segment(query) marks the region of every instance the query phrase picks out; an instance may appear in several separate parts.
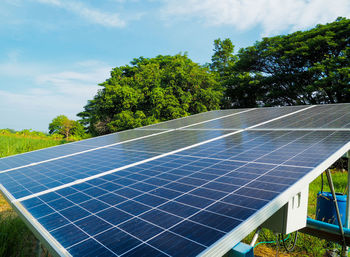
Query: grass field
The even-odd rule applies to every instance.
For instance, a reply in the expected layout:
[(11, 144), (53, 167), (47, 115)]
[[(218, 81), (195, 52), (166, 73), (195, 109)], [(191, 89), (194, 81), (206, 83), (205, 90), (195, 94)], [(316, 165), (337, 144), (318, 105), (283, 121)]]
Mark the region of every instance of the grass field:
[(56, 140), (48, 138), (38, 138), (24, 137), (16, 136), (0, 135), (0, 158), (16, 154), (22, 153), (39, 149), (57, 145), (61, 143), (61, 140)]
[[(14, 212), (4, 199), (0, 195), (0, 256), (13, 257), (21, 256), (22, 257), (31, 257), (36, 255), (34, 250), (36, 241), (33, 235), (21, 220)], [(0, 158), (7, 156), (61, 144), (63, 141), (58, 139), (54, 139), (48, 136), (39, 135), (39, 136), (34, 135), (0, 134)], [(319, 257), (324, 256), (326, 249), (337, 247), (335, 244), (330, 244), (324, 240), (302, 234), (300, 234), (296, 248), (294, 253), (290, 254), (285, 253), (281, 250), (279, 256), (302, 256)], [(310, 184), (309, 193), (309, 200), (308, 215), (314, 218), (316, 206), (316, 194), (320, 191), (321, 185), (321, 179), (320, 177)], [(347, 181), (347, 173), (339, 172), (335, 172), (333, 175), (334, 184), (337, 192), (344, 192)], [(255, 248), (255, 256), (275, 256), (275, 244), (261, 244)], [(259, 237), (259, 241), (269, 241), (274, 240), (273, 234), (269, 230), (264, 230)], [(246, 242), (251, 242), (252, 234), (246, 238)], [(325, 178), (325, 184), (324, 191), (329, 191)], [(46, 254), (41, 255), (46, 257)]]

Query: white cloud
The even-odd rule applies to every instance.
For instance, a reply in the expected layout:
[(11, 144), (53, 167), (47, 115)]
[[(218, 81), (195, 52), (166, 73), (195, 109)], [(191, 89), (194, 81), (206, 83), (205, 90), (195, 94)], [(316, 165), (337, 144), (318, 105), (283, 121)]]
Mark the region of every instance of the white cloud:
[(66, 115), (72, 119), (77, 119), (76, 114), (83, 110), (83, 106), (95, 95), (99, 87), (98, 84), (104, 81), (108, 78), (111, 67), (105, 63), (93, 60), (89, 60), (74, 64), (67, 68), (55, 67), (48, 65), (32, 63), (23, 63), (16, 61), (5, 63), (0, 63), (0, 77), (7, 77), (13, 87), (8, 87), (3, 82), (0, 86), (0, 128), (7, 127), (17, 129), (31, 128), (45, 131), (50, 121), (56, 116), (62, 114)]
[(71, 0), (35, 0), (40, 3), (52, 5), (61, 8), (74, 13), (93, 23), (94, 23), (109, 27), (123, 27), (126, 25), (126, 21), (120, 18), (120, 15), (117, 13), (105, 12), (88, 6), (82, 2), (75, 1)]
[(218, 26), (227, 25), (243, 30), (252, 28), (256, 26), (262, 26), (264, 35), (269, 35), (288, 30), (306, 29), (317, 24), (334, 21), (338, 16), (350, 16), (350, 0), (253, 0), (164, 0), (164, 5), (162, 9), (162, 17), (167, 20), (180, 19), (196, 19), (210, 26)]

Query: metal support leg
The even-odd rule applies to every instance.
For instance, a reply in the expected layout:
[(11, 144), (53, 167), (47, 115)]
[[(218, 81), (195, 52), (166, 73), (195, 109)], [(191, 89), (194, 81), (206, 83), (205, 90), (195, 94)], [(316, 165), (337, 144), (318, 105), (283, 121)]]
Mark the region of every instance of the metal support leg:
[(340, 233), (342, 237), (342, 243), (343, 241), (342, 250), (343, 254), (346, 248), (346, 244), (345, 237), (343, 229), (343, 225), (342, 224), (339, 210), (336, 196), (334, 188), (332, 179), (330, 170), (328, 169), (326, 172), (327, 177), (329, 186), (330, 187), (333, 198), (333, 201), (335, 206), (337, 217), (338, 222), (339, 226)]
[(40, 240), (37, 239), (36, 250), (36, 255), (37, 257), (41, 257), (41, 251), (42, 247), (41, 249), (41, 244)]
[(259, 227), (256, 231), (256, 232), (253, 237), (252, 242), (251, 240), (250, 246), (254, 247), (255, 244), (258, 238), (259, 234), (261, 230), (261, 227)]
[[(350, 172), (350, 151), (348, 151), (347, 156), (347, 170), (348, 174), (347, 187), (346, 196), (347, 194), (346, 209), (345, 224), (345, 228), (349, 229), (350, 227), (350, 174), (349, 176)], [(345, 257), (346, 256), (348, 256), (349, 251), (349, 247), (346, 247)]]

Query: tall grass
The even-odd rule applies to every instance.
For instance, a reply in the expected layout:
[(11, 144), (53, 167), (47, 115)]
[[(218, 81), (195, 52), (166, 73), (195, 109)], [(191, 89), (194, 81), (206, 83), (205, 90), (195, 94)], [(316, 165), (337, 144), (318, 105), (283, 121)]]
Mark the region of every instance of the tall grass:
[[(0, 256), (13, 257), (35, 257), (35, 248), (36, 240), (34, 236), (24, 223), (12, 209), (2, 196), (0, 196)], [(0, 158), (12, 155), (26, 152), (61, 144), (65, 142), (61, 138), (57, 138), (38, 132), (25, 131), (19, 132), (15, 132), (7, 130), (0, 130)], [(45, 253), (41, 256), (47, 256)]]
[(26, 152), (35, 150), (48, 147), (57, 145), (62, 143), (64, 141), (48, 138), (43, 138), (23, 137), (15, 135), (0, 135), (0, 158), (8, 156)]

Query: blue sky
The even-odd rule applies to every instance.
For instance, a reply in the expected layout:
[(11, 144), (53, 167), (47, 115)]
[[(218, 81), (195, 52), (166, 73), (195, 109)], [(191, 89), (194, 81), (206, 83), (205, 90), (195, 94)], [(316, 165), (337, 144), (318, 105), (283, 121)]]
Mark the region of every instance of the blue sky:
[(46, 131), (49, 123), (57, 115), (64, 114), (75, 120), (76, 114), (81, 111), (88, 100), (93, 98), (98, 89), (97, 84), (108, 78), (111, 68), (127, 64), (134, 58), (141, 56), (153, 57), (159, 54), (174, 54), (187, 52), (189, 57), (196, 62), (203, 64), (210, 61), (214, 38), (230, 38), (237, 49), (251, 45), (264, 36), (272, 36), (310, 28), (317, 24), (334, 21), (338, 16), (350, 17), (350, 0), (97, 0), (1, 0), (0, 15), (0, 128), (27, 129)]

